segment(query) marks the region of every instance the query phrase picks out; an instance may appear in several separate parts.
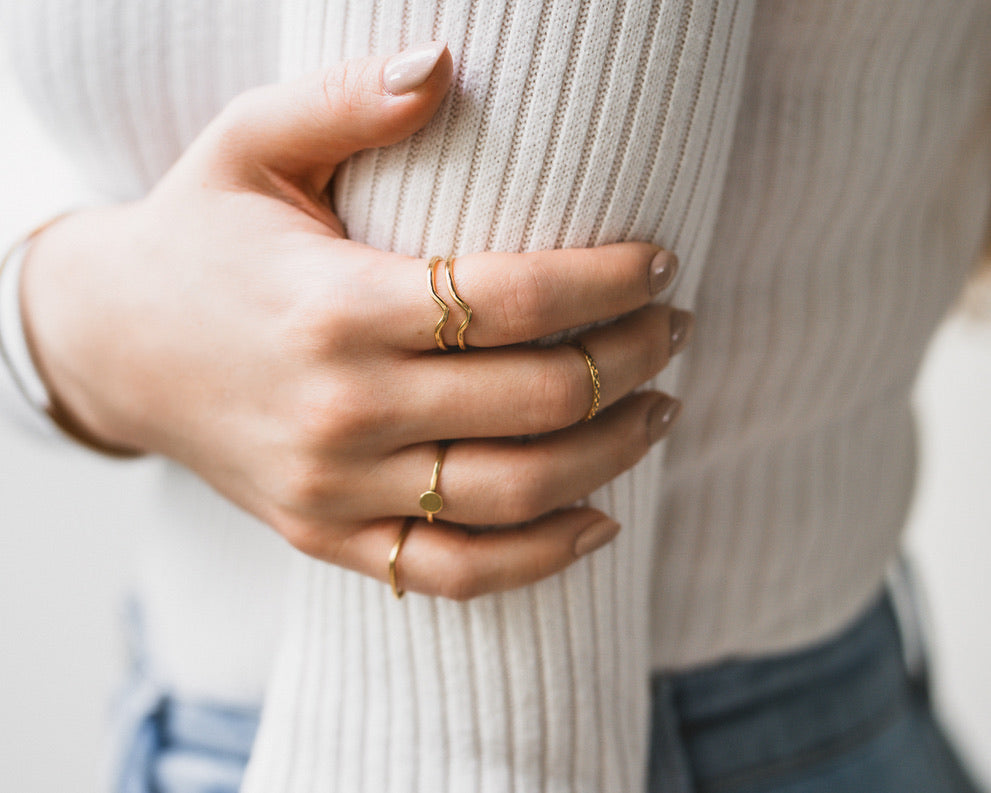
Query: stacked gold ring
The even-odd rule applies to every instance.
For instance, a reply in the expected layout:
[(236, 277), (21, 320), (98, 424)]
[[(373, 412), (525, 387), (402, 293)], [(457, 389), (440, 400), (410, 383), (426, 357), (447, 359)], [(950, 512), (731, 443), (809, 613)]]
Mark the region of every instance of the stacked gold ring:
[(453, 278), (453, 270), (454, 256), (449, 256), (445, 261), (446, 273), (447, 281), (450, 293), (452, 297), (465, 314), (465, 318), (459, 326), (457, 333), (457, 341), (458, 345), (461, 350), (466, 350), (467, 346), (465, 342), (465, 333), (471, 322), (473, 314), (472, 310), (466, 302), (461, 298), (456, 289)]
[(435, 326), (434, 331), (435, 342), (438, 348), (443, 351), (447, 351), (447, 346), (444, 341), (442, 335), (442, 331), (449, 318), (450, 310), (446, 303), (438, 294), (436, 288), (436, 276), (435, 278), (436, 265), (445, 259), (443, 257), (435, 256), (428, 261), (428, 284), (432, 298), (442, 310), (442, 315)]
[(465, 334), (472, 320), (473, 312), (469, 305), (461, 298), (454, 284), (453, 271), (454, 256), (443, 257), (435, 256), (428, 260), (428, 285), (432, 299), (441, 308), (442, 314), (434, 329), (434, 337), (436, 345), (441, 351), (445, 351), (449, 348), (443, 339), (442, 332), (450, 316), (450, 308), (437, 292), (436, 283), (436, 273), (437, 267), (441, 262), (445, 263), (446, 278), (449, 291), (452, 298), (464, 313), (465, 317), (458, 327), (457, 334), (458, 347), (462, 350), (467, 350)]

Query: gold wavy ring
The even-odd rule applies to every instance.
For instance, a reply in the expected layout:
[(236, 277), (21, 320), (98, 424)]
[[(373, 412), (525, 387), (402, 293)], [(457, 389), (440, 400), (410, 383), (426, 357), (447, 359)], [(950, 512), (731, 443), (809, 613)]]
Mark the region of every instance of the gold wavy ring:
[(447, 351), (447, 346), (442, 337), (441, 333), (449, 318), (450, 310), (447, 304), (439, 295), (436, 290), (435, 281), (435, 273), (437, 264), (444, 260), (444, 257), (434, 256), (428, 261), (428, 285), (433, 299), (442, 310), (442, 315), (435, 326), (434, 333), (435, 342), (439, 349), (443, 351)]
[(446, 275), (450, 294), (454, 300), (465, 313), (465, 317), (459, 326), (457, 333), (457, 339), (458, 345), (461, 350), (466, 350), (467, 346), (465, 342), (465, 334), (471, 322), (473, 314), (472, 310), (469, 306), (460, 296), (455, 287), (453, 277), (453, 268), (454, 256), (450, 256), (445, 259)]
[(580, 351), (583, 355), (590, 373), (593, 391), (593, 396), (591, 405), (586, 415), (581, 421), (588, 422), (597, 414), (600, 404), (600, 382), (599, 371), (593, 358), (588, 351), (584, 344), (577, 340), (571, 340), (568, 343)]
[(411, 530), (414, 523), (414, 518), (407, 518), (396, 541), (393, 546), (389, 554), (388, 567), (389, 578), (393, 594), (397, 600), (402, 598), (406, 591), (401, 589), (398, 584), (397, 561), (405, 541)]
[(427, 514), (427, 520), (432, 523), (435, 515), (443, 509), (444, 503), (442, 496), (437, 491), (438, 482), (441, 469), (447, 449), (447, 445), (442, 443), (439, 447), (437, 457), (433, 469), (429, 489), (421, 494), (419, 498), (419, 505)]

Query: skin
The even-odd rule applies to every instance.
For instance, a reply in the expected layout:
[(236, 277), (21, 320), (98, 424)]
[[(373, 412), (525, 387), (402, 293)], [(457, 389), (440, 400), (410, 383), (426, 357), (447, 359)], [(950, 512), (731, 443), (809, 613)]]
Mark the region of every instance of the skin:
[[(398, 96), (383, 88), (384, 57), (355, 60), (288, 85), (253, 88), (225, 107), (145, 199), (68, 216), (38, 236), (26, 261), (21, 299), (30, 346), (63, 421), (79, 436), (107, 448), (163, 454), (179, 462), (311, 556), (387, 581), (386, 559), (406, 516), (419, 516), (401, 554), (403, 588), (458, 599), (525, 585), (558, 571), (615, 536), (619, 526), (595, 509), (566, 507), (634, 465), (669, 426), (678, 404), (664, 393), (631, 392), (665, 367), (672, 351), (673, 308), (650, 304), (650, 263), (659, 249), (643, 242), (521, 254), (482, 252), (457, 258), (457, 289), (474, 310), (467, 352), (441, 353), (432, 335), (439, 313), (426, 288), (426, 262), (349, 241), (325, 194), (336, 166), (358, 149), (389, 145), (412, 134), (433, 116), (450, 84), (453, 63), (446, 49), (425, 82)], [(602, 411), (593, 421), (581, 422), (593, 396), (585, 358), (571, 345), (539, 348), (524, 344), (547, 334), (614, 317), (618, 320), (581, 336), (601, 371)], [(438, 486), (446, 508), (429, 524), (418, 507), (442, 439), (452, 439)], [(453, 313), (444, 337), (453, 348), (460, 313), (449, 298)], [(472, 525), (526, 524), (495, 532), (472, 532)]]

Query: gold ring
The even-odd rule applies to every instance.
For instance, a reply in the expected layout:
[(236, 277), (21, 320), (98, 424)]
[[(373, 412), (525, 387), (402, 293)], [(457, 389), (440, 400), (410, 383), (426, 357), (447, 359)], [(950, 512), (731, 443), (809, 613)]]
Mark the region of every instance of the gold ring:
[(467, 346), (464, 339), (465, 333), (471, 322), (473, 314), (472, 310), (464, 300), (459, 295), (455, 287), (453, 277), (453, 268), (454, 256), (448, 256), (445, 261), (447, 282), (451, 296), (458, 305), (465, 312), (465, 318), (461, 323), (457, 331), (457, 339), (458, 345), (461, 350), (466, 350)]
[(600, 384), (599, 371), (595, 362), (585, 346), (579, 340), (572, 340), (567, 343), (580, 351), (583, 355), (590, 373), (593, 391), (593, 396), (591, 405), (586, 415), (582, 420), (586, 422), (591, 420), (598, 413), (600, 402)]
[(439, 447), (437, 457), (433, 468), (430, 485), (429, 489), (421, 494), (419, 498), (419, 505), (427, 514), (427, 518), (428, 522), (433, 522), (434, 516), (443, 509), (444, 503), (442, 496), (437, 491), (437, 487), (441, 468), (447, 449), (447, 445), (442, 443)]
[(401, 599), (406, 592), (398, 586), (397, 561), (404, 543), (413, 526), (414, 522), (414, 518), (407, 518), (395, 543), (390, 551), (388, 571), (392, 591), (396, 599)]
[(449, 318), (450, 310), (448, 306), (442, 298), (437, 294), (435, 283), (435, 275), (436, 265), (443, 261), (445, 257), (435, 256), (428, 261), (428, 285), (433, 299), (442, 310), (442, 315), (435, 326), (434, 333), (435, 342), (439, 349), (443, 351), (447, 351), (447, 346), (442, 337), (441, 333)]

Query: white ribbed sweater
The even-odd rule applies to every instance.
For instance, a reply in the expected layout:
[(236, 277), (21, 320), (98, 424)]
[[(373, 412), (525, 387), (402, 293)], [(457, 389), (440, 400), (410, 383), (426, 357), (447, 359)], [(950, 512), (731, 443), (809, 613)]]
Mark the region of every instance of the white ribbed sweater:
[[(448, 39), (457, 67), (455, 86), (432, 125), (406, 143), (357, 156), (339, 173), (333, 196), (351, 237), (414, 255), (438, 250), (527, 249), (645, 238), (676, 250), (684, 264), (673, 302), (698, 312), (691, 350), (657, 383), (683, 398), (686, 408), (670, 441), (591, 499), (626, 527), (616, 542), (561, 575), (530, 588), (461, 605), (412, 595), (398, 604), (381, 584), (303, 558), (292, 561), (286, 623), (246, 791), (632, 791), (643, 786), (649, 672), (793, 647), (836, 631), (875, 593), (898, 541), (915, 471), (908, 393), (926, 340), (958, 288), (983, 238), (991, 186), (991, 4), (982, 0), (834, 0), (818, 3), (777, 0), (438, 0), (270, 0), (260, 3), (158, 0), (136, 7), (89, 0), (41, 0), (29, 8), (10, 4), (17, 30), (11, 37), (29, 91), (77, 158), (113, 195), (140, 195), (227, 96), (251, 83), (372, 51), (386, 53), (425, 39)], [(252, 608), (277, 590), (283, 554), (244, 517), (170, 465), (152, 519), (143, 590), (160, 676), (184, 693), (243, 699), (260, 687), (274, 621)]]

